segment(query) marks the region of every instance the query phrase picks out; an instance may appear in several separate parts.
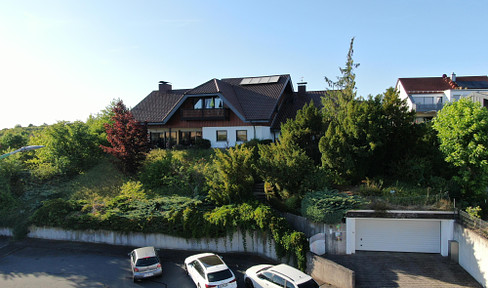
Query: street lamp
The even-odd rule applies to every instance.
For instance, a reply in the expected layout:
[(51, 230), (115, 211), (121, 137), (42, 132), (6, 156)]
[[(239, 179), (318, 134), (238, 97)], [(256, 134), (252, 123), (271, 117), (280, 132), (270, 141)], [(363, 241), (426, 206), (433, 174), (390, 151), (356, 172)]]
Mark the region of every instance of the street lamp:
[(1, 159), (5, 158), (16, 153), (22, 152), (26, 152), (29, 151), (34, 150), (45, 147), (44, 145), (31, 145), (33, 146), (28, 146), (22, 147), (14, 151), (1, 155), (0, 158)]

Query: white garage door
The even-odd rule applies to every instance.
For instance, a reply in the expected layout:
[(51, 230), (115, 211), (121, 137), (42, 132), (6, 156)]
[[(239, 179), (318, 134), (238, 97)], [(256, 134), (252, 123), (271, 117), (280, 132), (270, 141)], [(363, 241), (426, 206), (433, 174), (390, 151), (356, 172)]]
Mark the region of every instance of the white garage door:
[(432, 220), (416, 220), (364, 219), (356, 219), (355, 231), (356, 235), (356, 250), (371, 251), (411, 252), (426, 253), (440, 253), (440, 221)]

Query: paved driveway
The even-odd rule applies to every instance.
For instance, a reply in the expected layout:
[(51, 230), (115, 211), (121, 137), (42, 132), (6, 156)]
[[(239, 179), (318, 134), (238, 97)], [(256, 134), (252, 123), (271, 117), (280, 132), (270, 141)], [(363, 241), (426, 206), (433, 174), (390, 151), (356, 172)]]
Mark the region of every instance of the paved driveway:
[[(28, 239), (10, 243), (8, 238), (0, 237), (0, 288), (21, 287), (36, 287), (63, 288), (67, 287), (84, 288), (100, 287), (105, 288), (111, 287), (124, 288), (135, 287), (190, 288), (196, 286), (183, 270), (183, 262), (186, 257), (199, 252), (167, 250), (159, 250), (163, 268), (163, 274), (162, 278), (148, 279), (134, 284), (131, 275), (128, 254), (133, 247), (115, 246), (110, 245), (34, 239)], [(239, 287), (244, 287), (243, 280), (243, 275), (246, 269), (256, 264), (269, 263), (270, 261), (254, 255), (231, 253), (227, 254), (220, 254), (236, 275)]]
[(350, 255), (326, 255), (326, 258), (344, 266), (354, 271), (356, 276), (356, 287), (427, 287), (431, 288), (440, 287), (482, 287), (477, 281), (460, 266), (450, 261), (447, 257), (443, 257), (439, 254), (405, 253), (375, 252), (357, 252), (356, 254)]

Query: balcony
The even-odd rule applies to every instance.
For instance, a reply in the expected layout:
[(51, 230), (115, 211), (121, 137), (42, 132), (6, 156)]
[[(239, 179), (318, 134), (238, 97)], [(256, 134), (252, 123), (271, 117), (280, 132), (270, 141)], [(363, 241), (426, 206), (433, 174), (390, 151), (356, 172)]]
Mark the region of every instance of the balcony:
[(182, 109), (181, 112), (181, 120), (191, 121), (192, 120), (227, 120), (229, 117), (229, 109), (227, 108), (216, 108), (212, 109)]
[(443, 103), (433, 104), (415, 104), (414, 102), (413, 107), (413, 109), (418, 112), (425, 112), (434, 111), (438, 111), (442, 109), (444, 105)]

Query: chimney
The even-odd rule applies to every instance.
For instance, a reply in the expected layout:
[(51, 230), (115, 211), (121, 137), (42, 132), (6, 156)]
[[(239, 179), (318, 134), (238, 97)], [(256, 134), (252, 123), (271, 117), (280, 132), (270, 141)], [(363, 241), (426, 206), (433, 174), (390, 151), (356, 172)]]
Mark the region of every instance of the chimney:
[(306, 86), (307, 82), (299, 82), (301, 83), (297, 83), (298, 89), (298, 93), (301, 94), (305, 94), (306, 92)]
[(159, 91), (162, 93), (167, 93), (172, 90), (172, 85), (168, 82), (164, 81), (160, 81), (159, 84)]
[(451, 80), (454, 82), (456, 82), (456, 75), (453, 71), (451, 75)]

